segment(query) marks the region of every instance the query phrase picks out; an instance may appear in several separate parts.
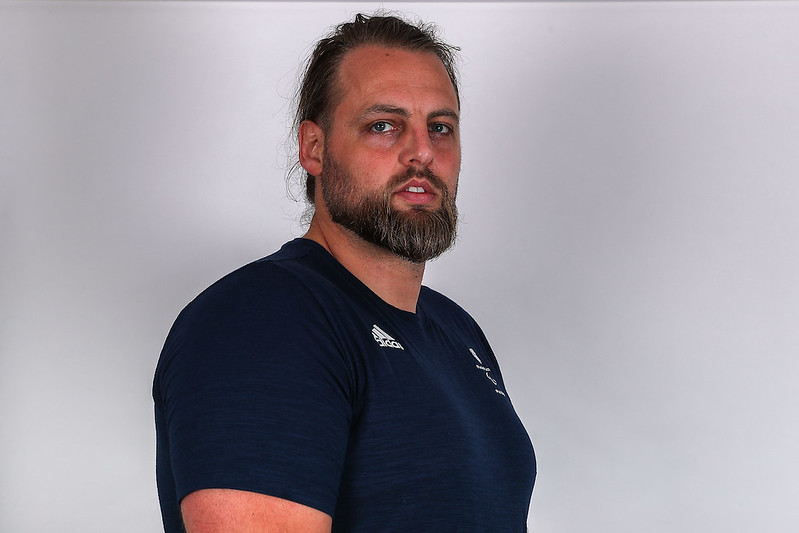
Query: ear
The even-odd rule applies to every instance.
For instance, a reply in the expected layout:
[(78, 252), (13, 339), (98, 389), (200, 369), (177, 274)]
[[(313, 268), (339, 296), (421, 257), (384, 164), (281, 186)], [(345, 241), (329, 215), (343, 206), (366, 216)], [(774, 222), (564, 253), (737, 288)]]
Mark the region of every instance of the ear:
[(322, 166), (324, 143), (324, 135), (320, 126), (311, 120), (304, 120), (299, 127), (299, 160), (302, 167), (312, 176), (319, 177), (322, 170)]

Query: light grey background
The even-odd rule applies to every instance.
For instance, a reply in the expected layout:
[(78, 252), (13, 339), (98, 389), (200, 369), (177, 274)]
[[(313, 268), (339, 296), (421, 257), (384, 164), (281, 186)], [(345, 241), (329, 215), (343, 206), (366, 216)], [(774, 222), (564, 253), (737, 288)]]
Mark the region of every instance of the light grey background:
[[(509, 393), (536, 446), (540, 468), (529, 523), (533, 533), (793, 531), (799, 519), (797, 394), (799, 290), (799, 3), (757, 2), (475, 3), (384, 4), (440, 23), (447, 39), (462, 46), (464, 156), (460, 200), (463, 219), (458, 248), (429, 266), (427, 283), (455, 298), (479, 319), (499, 356)], [(283, 175), (288, 104), (300, 60), (325, 28), (375, 4), (190, 2), (9, 2), (0, 4), (0, 463), (0, 531), (150, 532), (160, 529), (153, 470), (154, 439), (150, 386), (154, 365), (170, 324), (183, 305), (219, 276), (301, 234), (297, 205), (286, 199)]]

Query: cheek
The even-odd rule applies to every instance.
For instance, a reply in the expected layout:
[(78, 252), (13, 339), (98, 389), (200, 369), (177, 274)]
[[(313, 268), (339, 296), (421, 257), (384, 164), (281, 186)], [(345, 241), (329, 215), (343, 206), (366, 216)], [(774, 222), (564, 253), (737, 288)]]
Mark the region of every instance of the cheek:
[(361, 157), (357, 159), (350, 159), (346, 166), (350, 175), (359, 188), (363, 190), (373, 190), (380, 189), (393, 176), (392, 171), (396, 170), (388, 160), (381, 159), (377, 157)]
[(460, 150), (451, 150), (440, 154), (436, 161), (438, 164), (438, 173), (440, 173), (442, 178), (449, 178), (456, 181), (460, 171), (461, 163), (461, 155)]
[(461, 147), (459, 138), (454, 136), (449, 136), (433, 142), (436, 158), (443, 163), (444, 162), (449, 165), (453, 165), (457, 166), (460, 164), (461, 154)]
[(385, 164), (396, 157), (396, 143), (384, 137), (373, 136), (359, 139), (354, 139), (339, 150), (340, 157), (350, 161), (353, 166), (377, 167)]
[(379, 183), (404, 170), (398, 163), (398, 154), (393, 150), (389, 148), (387, 149), (381, 149), (359, 150), (352, 153), (349, 166), (364, 182), (371, 183)]

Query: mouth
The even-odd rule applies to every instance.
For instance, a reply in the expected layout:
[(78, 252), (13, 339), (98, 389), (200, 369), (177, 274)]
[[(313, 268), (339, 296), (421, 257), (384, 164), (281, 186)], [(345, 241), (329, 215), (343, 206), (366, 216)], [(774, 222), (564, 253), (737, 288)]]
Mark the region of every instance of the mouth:
[(438, 200), (439, 194), (435, 187), (425, 180), (414, 179), (404, 184), (397, 189), (394, 194), (405, 203), (412, 206), (429, 206), (435, 204)]
[(432, 184), (426, 177), (418, 176), (396, 184), (398, 185), (394, 192), (405, 192), (417, 194), (429, 194), (438, 195), (439, 191), (437, 187)]

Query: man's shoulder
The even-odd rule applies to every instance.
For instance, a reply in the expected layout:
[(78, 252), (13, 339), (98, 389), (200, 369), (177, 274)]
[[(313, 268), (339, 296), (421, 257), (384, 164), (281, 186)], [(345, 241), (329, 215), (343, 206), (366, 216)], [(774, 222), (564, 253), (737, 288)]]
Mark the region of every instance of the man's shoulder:
[(432, 306), (436, 308), (441, 308), (458, 309), (463, 310), (458, 304), (448, 297), (440, 292), (426, 285), (422, 285), (419, 297), (419, 300), (425, 305)]
[(159, 367), (170, 363), (178, 354), (190, 354), (189, 360), (218, 360), (221, 353), (234, 354), (251, 353), (253, 348), (284, 342), (304, 342), (309, 338), (308, 330), (325, 331), (317, 324), (324, 319), (332, 302), (336, 301), (335, 270), (330, 275), (325, 257), (306, 242), (291, 241), (275, 253), (247, 264), (231, 272), (212, 284), (184, 307), (175, 320), (165, 342)]
[(190, 308), (217, 303), (242, 300), (248, 301), (261, 300), (265, 295), (272, 299), (279, 299), (284, 296), (292, 297), (305, 292), (312, 292), (312, 286), (324, 278), (324, 269), (318, 258), (313, 259), (314, 251), (303, 239), (297, 239), (286, 244), (278, 251), (242, 266), (222, 277), (200, 293), (186, 308)]
[(460, 305), (445, 295), (437, 291), (426, 286), (422, 286), (419, 299), (419, 303), (422, 308), (424, 313), (438, 321), (466, 323), (471, 326), (477, 326), (476, 322), (468, 312)]
[(297, 239), (288, 243), (275, 253), (249, 263), (227, 274), (209, 286), (185, 306), (175, 321), (175, 325), (184, 328), (204, 328), (213, 322), (215, 329), (224, 324), (236, 324), (241, 328), (252, 322), (274, 321), (281, 317), (287, 317), (294, 313), (307, 313), (310, 306), (319, 305), (319, 295), (336, 289), (325, 257), (312, 246), (319, 246), (303, 239)]

